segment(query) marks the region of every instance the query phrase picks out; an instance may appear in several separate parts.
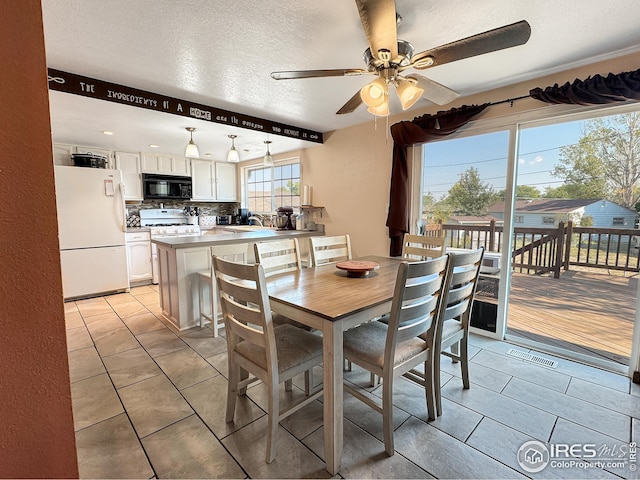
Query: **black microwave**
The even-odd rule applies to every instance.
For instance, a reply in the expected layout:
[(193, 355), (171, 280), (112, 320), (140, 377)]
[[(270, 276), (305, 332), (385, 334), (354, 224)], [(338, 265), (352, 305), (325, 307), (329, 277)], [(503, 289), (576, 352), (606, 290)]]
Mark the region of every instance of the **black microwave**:
[(148, 199), (169, 200), (167, 199), (186, 200), (191, 199), (192, 193), (192, 181), (191, 177), (153, 174), (143, 174), (143, 198)]

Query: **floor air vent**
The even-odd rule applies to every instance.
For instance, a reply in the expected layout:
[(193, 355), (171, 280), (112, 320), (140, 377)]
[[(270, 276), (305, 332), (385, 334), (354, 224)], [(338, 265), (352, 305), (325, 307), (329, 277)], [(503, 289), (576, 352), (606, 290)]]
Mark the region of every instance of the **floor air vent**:
[(543, 366), (550, 368), (557, 368), (558, 362), (554, 360), (547, 359), (521, 350), (510, 348), (506, 353), (511, 356), (512, 356)]

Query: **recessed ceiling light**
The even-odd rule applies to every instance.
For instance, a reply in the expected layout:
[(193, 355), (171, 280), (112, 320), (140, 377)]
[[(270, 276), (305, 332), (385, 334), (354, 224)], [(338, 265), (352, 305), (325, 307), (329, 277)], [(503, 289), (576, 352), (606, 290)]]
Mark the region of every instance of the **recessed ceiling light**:
[(209, 157), (213, 154), (210, 153), (205, 153), (205, 156)]
[(102, 131), (103, 134), (107, 135), (111, 135), (115, 134), (111, 131), (103, 130), (105, 131)]
[(158, 148), (158, 145), (154, 144), (149, 144), (148, 146), (151, 148)]

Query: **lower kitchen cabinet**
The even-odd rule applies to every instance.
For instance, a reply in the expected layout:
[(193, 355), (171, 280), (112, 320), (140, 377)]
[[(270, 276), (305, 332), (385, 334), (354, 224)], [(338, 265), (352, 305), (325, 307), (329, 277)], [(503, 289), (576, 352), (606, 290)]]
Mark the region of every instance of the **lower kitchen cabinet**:
[(152, 267), (151, 252), (150, 233), (148, 232), (127, 232), (126, 237), (127, 255), (129, 267), (129, 280), (130, 286), (136, 286), (140, 285), (151, 284), (152, 280)]

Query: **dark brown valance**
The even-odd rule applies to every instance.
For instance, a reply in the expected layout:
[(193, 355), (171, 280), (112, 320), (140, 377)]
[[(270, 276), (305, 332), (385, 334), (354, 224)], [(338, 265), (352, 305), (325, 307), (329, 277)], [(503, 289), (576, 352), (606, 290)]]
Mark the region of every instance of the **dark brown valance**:
[(589, 105), (606, 104), (629, 100), (640, 100), (640, 70), (625, 72), (618, 74), (609, 73), (606, 77), (596, 75), (585, 80), (576, 79), (571, 83), (567, 82), (561, 88), (558, 84), (544, 88), (536, 88), (530, 91), (530, 97), (552, 104), (570, 104)]
[(409, 167), (407, 157), (407, 147), (419, 143), (423, 143), (452, 134), (467, 123), (476, 115), (483, 111), (489, 104), (464, 106), (446, 111), (441, 111), (434, 115), (424, 115), (411, 121), (402, 121), (391, 126), (391, 133), (394, 143), (388, 218), (386, 224), (389, 229), (389, 236), (391, 240), (390, 251), (390, 256), (400, 256), (402, 251), (402, 240), (405, 233), (409, 232), (409, 204), (410, 200)]

